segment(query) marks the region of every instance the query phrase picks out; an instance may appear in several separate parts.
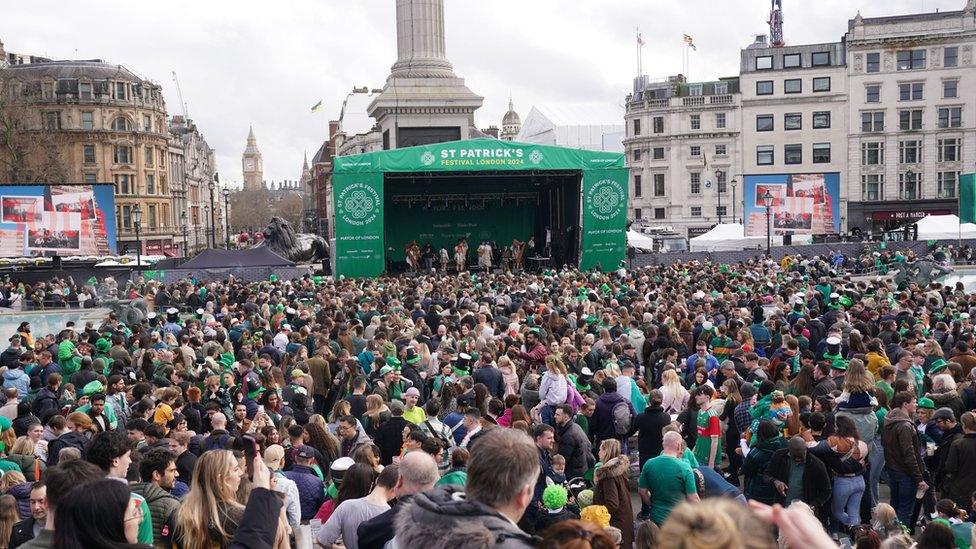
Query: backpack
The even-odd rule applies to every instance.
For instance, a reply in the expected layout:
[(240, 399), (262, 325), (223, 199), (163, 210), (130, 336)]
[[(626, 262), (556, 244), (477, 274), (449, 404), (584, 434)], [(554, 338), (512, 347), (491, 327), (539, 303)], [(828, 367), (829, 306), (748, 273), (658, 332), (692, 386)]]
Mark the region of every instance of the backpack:
[(612, 410), (613, 423), (615, 434), (619, 436), (627, 435), (630, 431), (632, 420), (633, 419), (627, 401), (621, 401), (616, 404)]

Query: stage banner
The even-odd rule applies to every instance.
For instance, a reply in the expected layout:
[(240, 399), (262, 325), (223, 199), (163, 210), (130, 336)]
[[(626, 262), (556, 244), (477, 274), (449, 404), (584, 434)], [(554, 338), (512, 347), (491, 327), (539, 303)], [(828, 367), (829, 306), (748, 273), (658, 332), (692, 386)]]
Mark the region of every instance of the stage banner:
[(838, 172), (821, 173), (750, 175), (744, 175), (744, 226), (745, 236), (766, 236), (766, 211), (763, 196), (768, 192), (772, 197), (770, 211), (771, 234), (823, 235), (840, 233), (840, 176)]
[(624, 169), (583, 171), (582, 197), (583, 201), (580, 268), (584, 270), (596, 268), (606, 271), (615, 270), (626, 256), (626, 224), (628, 192), (627, 188), (628, 172)]
[(381, 275), (385, 269), (384, 260), (384, 193), (383, 189), (384, 177), (382, 173), (350, 173), (348, 174), (335, 174), (333, 178), (333, 195), (335, 210), (335, 262), (336, 276), (342, 275), (348, 277), (376, 277)]
[(968, 174), (962, 174), (959, 178), (959, 213), (960, 223), (976, 223), (976, 174), (970, 173)]

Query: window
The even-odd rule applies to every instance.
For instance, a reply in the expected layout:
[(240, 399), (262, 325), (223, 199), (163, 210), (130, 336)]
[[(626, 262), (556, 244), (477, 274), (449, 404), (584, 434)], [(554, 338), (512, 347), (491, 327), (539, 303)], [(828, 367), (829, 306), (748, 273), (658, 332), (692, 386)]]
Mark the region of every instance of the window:
[(726, 113), (715, 113), (715, 128), (720, 129), (726, 128)]
[(701, 176), (700, 172), (690, 172), (690, 193), (696, 195), (701, 193)]
[(44, 113), (43, 117), (44, 129), (47, 130), (61, 130), (60, 111), (50, 111)]
[(958, 80), (944, 80), (943, 83), (943, 98), (954, 98), (958, 97)]
[(79, 99), (92, 99), (92, 84), (89, 82), (83, 82), (79, 84)]
[(865, 85), (866, 99), (867, 103), (880, 103), (880, 96), (881, 86), (876, 84), (871, 85)]
[(899, 163), (904, 164), (916, 164), (921, 162), (921, 140), (907, 140), (899, 142)]
[(713, 85), (713, 93), (717, 95), (721, 95), (728, 94), (728, 82), (720, 82)]
[(727, 216), (727, 206), (722, 205), (724, 206), (717, 206), (716, 209), (716, 215), (721, 217), (723, 216)]
[(773, 82), (774, 81), (769, 80), (765, 81), (756, 81), (756, 95), (771, 95), (774, 93)]
[(653, 174), (653, 180), (654, 186), (653, 188), (655, 197), (661, 197), (665, 196), (665, 175), (662, 173)]
[(44, 82), (42, 85), (42, 99), (53, 99), (54, 95), (54, 84), (49, 82)]
[(127, 96), (126, 91), (127, 91), (126, 82), (115, 82), (112, 91), (112, 99), (121, 100), (125, 100)]
[(923, 109), (904, 109), (899, 111), (899, 128), (902, 130), (918, 130), (922, 128), (922, 119)]
[(798, 144), (788, 144), (784, 146), (784, 164), (802, 164), (802, 145)]
[(938, 196), (940, 198), (955, 198), (959, 172), (953, 171), (949, 171), (945, 172), (938, 172), (937, 176)]
[(817, 77), (813, 79), (813, 83), (812, 87), (814, 92), (823, 92), (830, 91), (831, 84), (830, 81), (830, 77)]
[(146, 164), (148, 167), (152, 167), (154, 164), (154, 148), (147, 146), (145, 150)]
[(727, 155), (727, 145), (723, 144), (719, 144), (715, 145), (715, 155), (718, 156), (723, 156)]
[(959, 138), (938, 139), (938, 162), (956, 162), (960, 160), (961, 142)]
[(756, 56), (756, 70), (769, 70), (773, 68), (773, 56)]
[(770, 165), (774, 164), (774, 147), (770, 145), (762, 145), (757, 147), (757, 165)]
[(153, 174), (146, 174), (146, 192), (151, 195), (156, 194), (155, 178)]
[(689, 85), (689, 96), (703, 96), (703, 84), (693, 84)]
[(116, 131), (130, 131), (131, 125), (127, 118), (120, 116), (113, 120), (112, 129)]
[(151, 228), (155, 228), (157, 224), (156, 205), (148, 205), (148, 226)]
[(784, 82), (784, 93), (789, 94), (802, 93), (802, 79), (785, 79)]
[(84, 183), (89, 184), (96, 184), (97, 182), (97, 175), (93, 173), (88, 173), (84, 174)]
[(958, 47), (945, 47), (943, 51), (944, 55), (943, 67), (954, 67), (958, 66)]
[(692, 206), (691, 209), (691, 217), (701, 217), (702, 212), (700, 206)]
[(785, 130), (798, 130), (802, 129), (802, 113), (786, 113), (784, 116), (784, 126)]
[(899, 71), (904, 70), (913, 70), (924, 69), (926, 65), (926, 50), (922, 49), (917, 50), (905, 50), (897, 52), (897, 68)]
[(655, 147), (652, 151), (652, 159), (656, 160), (660, 160), (664, 159), (664, 147)]
[(699, 130), (701, 127), (701, 116), (697, 114), (693, 115), (690, 115), (690, 126), (692, 130)]
[(93, 117), (93, 112), (81, 112), (81, 128), (84, 130), (91, 130), (94, 128)]
[(884, 183), (884, 176), (881, 174), (869, 174), (865, 175), (862, 175), (862, 200), (878, 201), (882, 199), (884, 195), (883, 185)]
[(884, 111), (876, 111), (874, 112), (862, 112), (861, 116), (862, 120), (862, 132), (880, 132), (884, 131)]
[(642, 196), (642, 175), (634, 175), (634, 196), (638, 198)]
[(643, 219), (643, 213), (641, 208), (635, 208), (634, 211), (634, 219)]
[(640, 162), (641, 160), (641, 149), (638, 148), (633, 150), (633, 158), (634, 162)]
[(866, 73), (876, 73), (880, 72), (880, 53), (876, 52), (872, 53), (866, 53)]
[(727, 193), (727, 175), (725, 171), (718, 170), (715, 172), (718, 191), (718, 193)]
[(143, 115), (143, 130), (148, 132), (153, 130), (152, 129), (152, 119), (151, 115)]
[(125, 228), (131, 228), (131, 205), (123, 205), (119, 207), (119, 225)]
[(84, 164), (94, 164), (96, 161), (96, 152), (95, 145), (84, 145), (83, 150)]
[(798, 52), (794, 54), (785, 54), (783, 57), (783, 68), (797, 68), (801, 67), (801, 56)]
[(813, 52), (811, 59), (811, 65), (816, 67), (817, 66), (830, 66), (830, 52)]
[(957, 128), (961, 126), (961, 107), (941, 107), (938, 109), (939, 117), (939, 128)]
[(654, 219), (665, 219), (666, 217), (666, 212), (665, 208), (654, 208)]
[(659, 116), (653, 118), (653, 133), (664, 133), (664, 118)]
[(880, 165), (884, 164), (884, 153), (885, 151), (884, 142), (866, 142), (861, 145), (862, 161), (862, 165)]
[(114, 149), (114, 154), (113, 159), (115, 164), (128, 164), (132, 163), (132, 148), (129, 146), (121, 146), (117, 145)]
[(813, 113), (812, 120), (812, 125), (814, 129), (823, 129), (830, 128), (831, 122), (831, 113), (828, 111), (819, 111)]
[(912, 83), (905, 83), (899, 84), (899, 97), (900, 101), (914, 101), (923, 99), (923, 83), (919, 82), (914, 82)]
[(690, 156), (695, 157), (701, 156), (701, 146), (697, 145), (692, 145), (694, 146), (690, 146)]
[(116, 190), (117, 194), (121, 194), (126, 195), (134, 193), (133, 182), (132, 176), (127, 174), (116, 174), (115, 177)]
[(814, 143), (812, 156), (813, 158), (813, 163), (817, 164), (830, 163), (831, 159), (831, 147), (830, 143)]
[(756, 120), (756, 131), (760, 132), (769, 131), (773, 131), (774, 127), (774, 119), (773, 115), (757, 115)]
[(634, 120), (633, 121), (633, 134), (636, 135), (640, 135), (641, 133), (640, 119), (636, 119)]
[(921, 197), (920, 189), (921, 177), (919, 173), (910, 170), (899, 174), (899, 194), (898, 198), (902, 200), (915, 200)]

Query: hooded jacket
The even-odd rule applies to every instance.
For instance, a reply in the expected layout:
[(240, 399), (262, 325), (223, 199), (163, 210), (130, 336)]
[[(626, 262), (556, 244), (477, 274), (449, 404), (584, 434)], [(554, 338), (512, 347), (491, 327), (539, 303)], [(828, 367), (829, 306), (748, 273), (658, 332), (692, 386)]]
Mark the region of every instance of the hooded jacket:
[(315, 474), (312, 469), (306, 466), (295, 464), (291, 470), (283, 472), (285, 477), (294, 482), (298, 488), (301, 513), (301, 517), (303, 521), (309, 520), (313, 518), (325, 499), (323, 482)]
[(567, 480), (582, 476), (589, 469), (592, 458), (591, 444), (583, 430), (575, 421), (569, 420), (565, 425), (556, 427), (556, 433), (558, 437), (558, 453), (564, 457), (566, 461), (565, 473)]
[[(619, 403), (624, 402), (628, 406), (632, 418), (636, 415), (632, 405), (629, 400), (625, 400), (618, 392), (609, 392), (601, 395), (597, 399), (595, 403), (595, 410), (590, 421), (590, 427), (591, 433), (597, 442), (608, 439), (614, 438), (618, 438), (614, 425), (613, 409)], [(632, 421), (632, 431), (634, 426)]]
[(413, 496), (396, 514), (396, 535), (393, 541), (396, 548), (423, 547), (427, 549), (460, 549), (468, 547), (492, 547), (498, 549), (527, 549), (535, 546), (536, 539), (520, 530), (511, 520), (489, 506), (465, 499), (463, 491), (456, 486), (447, 486)]
[(180, 501), (158, 485), (150, 482), (131, 483), (130, 490), (134, 493), (140, 495), (144, 498), (149, 508), (152, 520), (153, 530), (153, 537), (158, 543), (161, 539), (161, 533), (169, 518), (180, 505)]
[(917, 482), (923, 479), (922, 469), (920, 461), (920, 442), (917, 430), (913, 422), (903, 410), (895, 409), (888, 413), (884, 421), (881, 437), (884, 450), (885, 466), (893, 470), (909, 475)]
[(48, 450), (48, 467), (56, 466), (59, 462), (59, 454), (61, 450), (67, 447), (79, 448), (83, 459), (85, 456), (85, 448), (90, 439), (86, 434), (73, 431), (69, 431), (49, 443)]
[(0, 366), (5, 366), (10, 369), (17, 368), (19, 364), (20, 357), (24, 350), (23, 348), (16, 349), (12, 347), (9, 347), (0, 354)]
[(628, 475), (630, 467), (630, 462), (624, 455), (609, 460), (603, 465), (594, 471), (593, 504), (606, 506), (610, 516), (610, 525), (620, 529), (622, 534), (622, 541), (620, 545), (621, 549), (629, 549), (633, 542), (633, 528), (634, 516), (628, 484)]
[(8, 368), (3, 374), (3, 388), (16, 388), (21, 396), (29, 394), (29, 390), (30, 376), (18, 367)]
[(30, 492), (34, 482), (25, 482), (14, 486), (7, 490), (7, 494), (12, 496), (15, 498), (18, 511), (21, 519), (23, 520), (31, 517), (30, 502)]
[(21, 469), (27, 481), (32, 482), (38, 480), (36, 473), (43, 473), (46, 469), (45, 463), (41, 461), (33, 455), (11, 454), (6, 457), (6, 460), (17, 464)]

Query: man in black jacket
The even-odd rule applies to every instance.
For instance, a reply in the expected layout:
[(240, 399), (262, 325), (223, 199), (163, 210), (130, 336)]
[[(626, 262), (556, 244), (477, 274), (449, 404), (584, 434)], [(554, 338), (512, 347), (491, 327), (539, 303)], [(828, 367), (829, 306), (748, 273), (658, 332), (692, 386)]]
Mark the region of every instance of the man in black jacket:
[(785, 506), (797, 499), (809, 504), (817, 517), (823, 521), (830, 509), (826, 506), (831, 497), (832, 485), (826, 467), (821, 460), (808, 451), (806, 444), (801, 437), (797, 436), (790, 439), (788, 447), (774, 452), (764, 474), (765, 479), (775, 487), (777, 495), (777, 502)]
[(34, 483), (31, 488), (30, 495), (30, 504), (31, 516), (24, 520), (13, 525), (8, 546), (11, 549), (15, 548), (34, 538), (44, 526), (47, 518), (46, 486), (43, 480)]
[(484, 384), (488, 390), (489, 395), (499, 399), (504, 399), (504, 384), (503, 375), (493, 362), (495, 358), (492, 353), (485, 351), (479, 358), (478, 366), (473, 375), (474, 382)]
[(590, 442), (580, 425), (573, 421), (574, 415), (571, 407), (567, 404), (561, 404), (556, 407), (554, 415), (556, 425), (555, 429), (558, 443), (558, 453), (566, 459), (565, 474), (567, 480), (582, 476), (595, 461), (593, 455)]
[(396, 496), (396, 503), (387, 511), (360, 524), (357, 530), (358, 545), (360, 549), (380, 549), (395, 536), (394, 520), (398, 511), (418, 493), (427, 491), (432, 489), (439, 478), (437, 464), (429, 454), (419, 451), (409, 453), (399, 463), (398, 477), (394, 492)]
[(635, 417), (635, 427), (638, 432), (638, 446), (641, 471), (648, 460), (660, 455), (663, 449), (663, 428), (671, 423), (671, 416), (663, 410), (663, 395), (660, 390), (652, 390), (648, 396), (648, 406), (643, 412)]
[(393, 401), (389, 406), (392, 416), (389, 420), (382, 424), (376, 432), (374, 441), (380, 449), (380, 456), (381, 462), (384, 466), (392, 463), (394, 457), (399, 455), (402, 448), (403, 440), (403, 430), (409, 423), (403, 418), (404, 406), (398, 401)]

